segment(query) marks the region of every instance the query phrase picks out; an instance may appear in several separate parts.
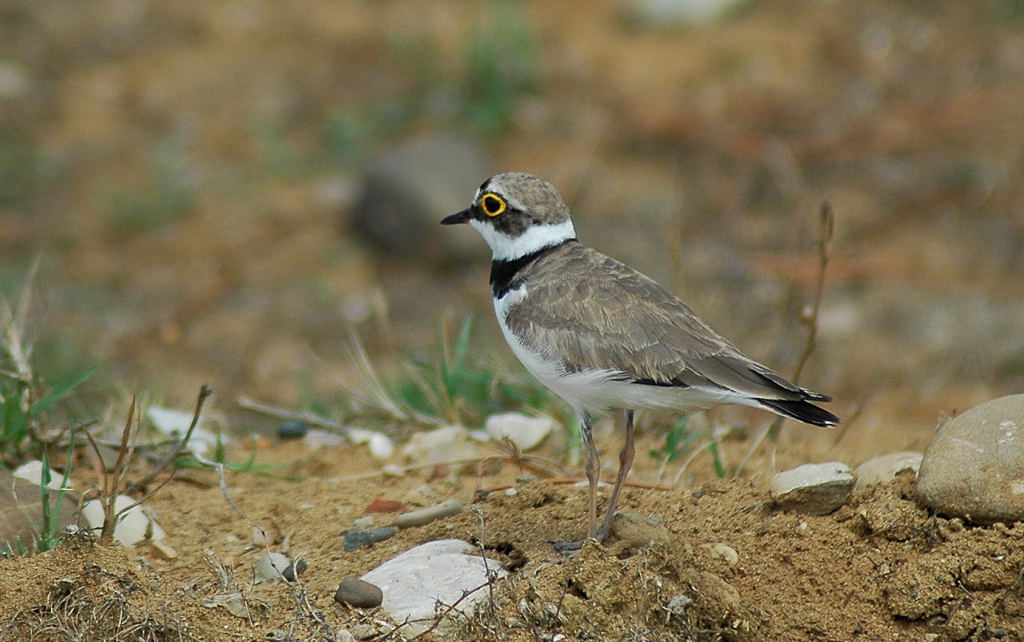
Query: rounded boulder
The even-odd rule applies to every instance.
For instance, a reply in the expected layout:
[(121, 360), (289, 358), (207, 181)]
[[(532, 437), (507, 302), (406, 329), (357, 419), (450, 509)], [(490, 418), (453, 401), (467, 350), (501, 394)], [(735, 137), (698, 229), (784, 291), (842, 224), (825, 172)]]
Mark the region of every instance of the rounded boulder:
[(1008, 396), (982, 403), (941, 425), (925, 452), (920, 467), (916, 488), (919, 503), (945, 515), (964, 518), (975, 523), (1010, 522), (1024, 520), (1024, 394)]

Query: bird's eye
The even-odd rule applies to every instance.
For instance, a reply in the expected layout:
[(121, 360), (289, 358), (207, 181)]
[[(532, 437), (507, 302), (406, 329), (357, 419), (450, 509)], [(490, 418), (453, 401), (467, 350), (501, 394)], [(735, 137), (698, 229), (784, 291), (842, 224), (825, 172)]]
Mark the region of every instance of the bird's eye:
[(484, 213), (491, 217), (497, 216), (503, 213), (507, 207), (505, 200), (492, 193), (487, 193), (482, 196), (480, 200), (480, 206)]

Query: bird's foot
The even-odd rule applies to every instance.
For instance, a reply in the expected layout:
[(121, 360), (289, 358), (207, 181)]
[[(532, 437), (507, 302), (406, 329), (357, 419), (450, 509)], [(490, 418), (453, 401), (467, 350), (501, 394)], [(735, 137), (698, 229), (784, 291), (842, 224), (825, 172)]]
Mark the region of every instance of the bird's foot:
[(598, 544), (603, 544), (609, 533), (609, 529), (606, 525), (602, 525), (593, 535), (579, 540), (569, 541), (554, 541), (550, 542), (553, 547), (558, 553), (564, 557), (569, 558), (573, 557), (581, 551), (588, 541), (593, 541)]

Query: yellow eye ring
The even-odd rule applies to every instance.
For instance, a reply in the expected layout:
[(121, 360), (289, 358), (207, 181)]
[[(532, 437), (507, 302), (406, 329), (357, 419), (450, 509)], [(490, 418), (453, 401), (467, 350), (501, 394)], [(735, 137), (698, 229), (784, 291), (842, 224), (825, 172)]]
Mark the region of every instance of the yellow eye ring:
[(495, 217), (503, 213), (507, 208), (507, 204), (505, 200), (498, 196), (492, 193), (486, 193), (480, 199), (480, 206), (483, 212), (490, 217)]

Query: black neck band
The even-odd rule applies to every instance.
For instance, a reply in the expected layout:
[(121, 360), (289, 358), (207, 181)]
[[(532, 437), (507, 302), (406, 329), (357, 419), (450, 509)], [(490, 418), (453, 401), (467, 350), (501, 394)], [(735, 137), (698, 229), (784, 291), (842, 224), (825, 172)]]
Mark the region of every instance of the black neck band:
[(576, 238), (570, 238), (552, 245), (547, 246), (534, 252), (512, 260), (494, 260), (491, 265), (490, 284), (492, 295), (496, 298), (500, 298), (511, 289), (514, 285), (516, 275), (525, 267), (544, 255), (571, 242), (576, 242)]

